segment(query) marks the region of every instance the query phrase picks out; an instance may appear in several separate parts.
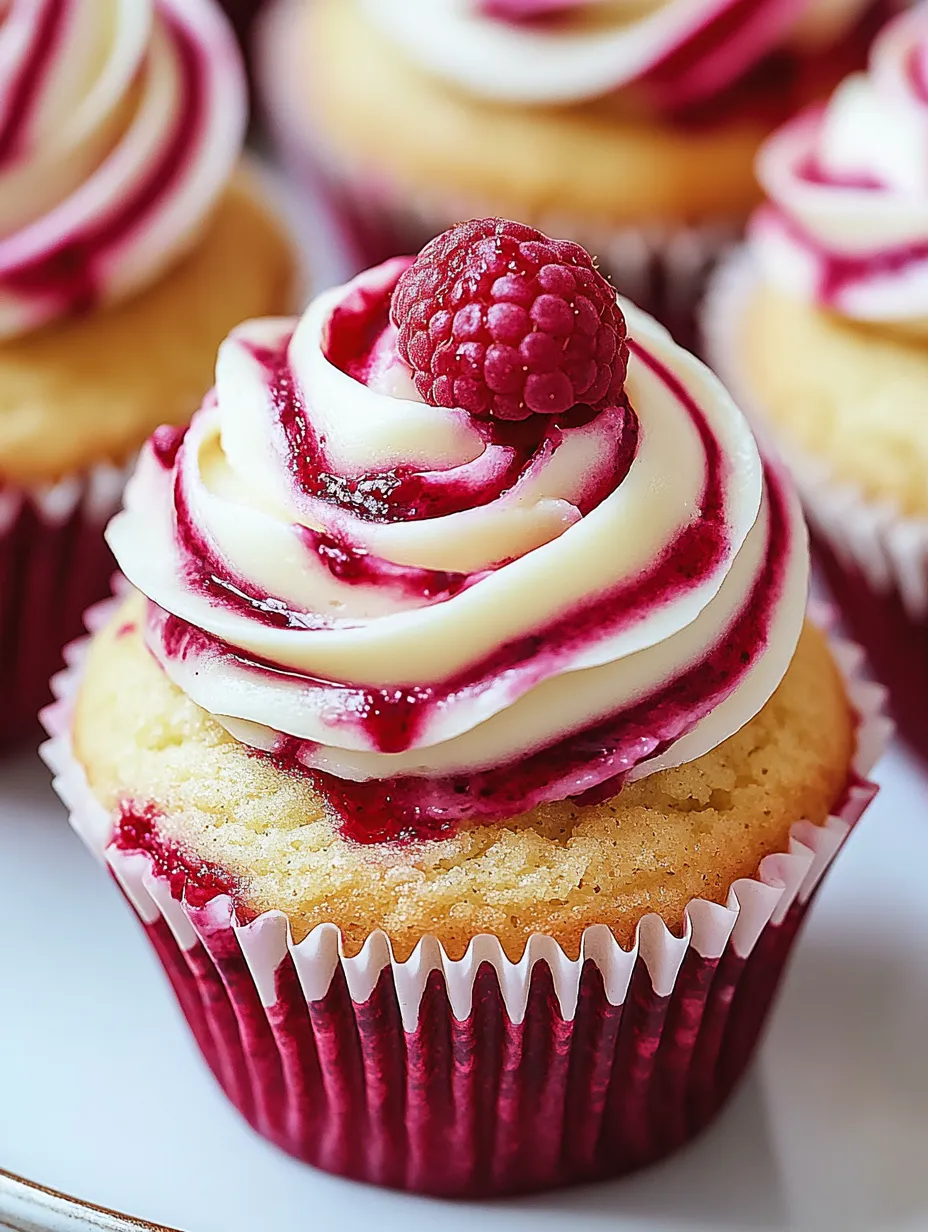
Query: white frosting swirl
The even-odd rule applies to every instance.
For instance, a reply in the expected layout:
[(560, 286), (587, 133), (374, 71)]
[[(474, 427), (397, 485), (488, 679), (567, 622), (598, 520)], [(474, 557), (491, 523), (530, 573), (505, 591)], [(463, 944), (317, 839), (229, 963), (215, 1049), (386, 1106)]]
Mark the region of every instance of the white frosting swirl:
[(8, 0), (0, 5), (0, 339), (19, 335), (59, 316), (126, 297), (153, 280), (195, 241), (239, 155), (246, 121), (246, 85), (235, 39), (213, 0)]
[[(512, 765), (637, 707), (644, 707), (644, 733), (615, 757), (594, 756), (521, 799), (563, 798), (622, 773), (640, 775), (694, 758), (729, 737), (764, 705), (789, 665), (803, 620), (808, 564), (802, 518), (791, 492), (769, 486), (750, 428), (715, 377), (648, 317), (624, 302), (632, 345), (624, 405), (557, 426), (549, 418), (528, 444), (512, 429), (420, 403), (385, 316), (390, 293), (408, 260), (400, 258), (316, 299), (300, 321), (256, 321), (236, 329), (220, 350), (216, 387), (180, 444), (157, 438), (145, 452), (108, 539), (129, 580), (154, 602), (148, 643), (174, 681), (240, 738), (261, 749), (279, 750), (283, 733), (304, 765), (347, 780), (461, 776)], [(379, 332), (356, 378), (331, 361), (344, 338), (369, 337), (373, 322)], [(715, 682), (670, 703), (673, 687), (702, 673)], [(712, 677), (711, 663), (731, 652), (736, 666)], [(737, 656), (746, 621), (758, 643)]]
[(829, 307), (853, 319), (928, 329), (928, 5), (923, 4), (890, 22), (873, 45), (868, 72), (846, 78), (825, 108), (814, 110), (785, 126), (768, 141), (758, 158), (758, 174), (771, 202), (756, 215), (750, 230), (751, 242), (769, 279), (797, 297)]
[[(501, 101), (526, 104), (566, 103), (602, 96), (637, 82), (657, 104), (672, 107), (710, 96), (734, 81), (770, 51), (791, 42), (811, 49), (836, 40), (855, 24), (872, 0), (644, 0), (565, 0), (563, 22), (502, 21), (487, 0), (361, 0), (366, 14), (422, 66), (474, 94)], [(536, 5), (541, 16), (557, 6), (546, 2)]]

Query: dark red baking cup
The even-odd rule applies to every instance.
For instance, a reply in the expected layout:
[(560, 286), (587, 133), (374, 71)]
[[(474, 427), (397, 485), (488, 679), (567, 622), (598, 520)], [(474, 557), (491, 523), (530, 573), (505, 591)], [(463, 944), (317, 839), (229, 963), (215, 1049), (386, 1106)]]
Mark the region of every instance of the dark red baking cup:
[(86, 608), (109, 594), (115, 563), (102, 535), (107, 522), (118, 507), (125, 474), (103, 466), (90, 475), (69, 479), (49, 490), (31, 493), (0, 484), (0, 699), (0, 747), (41, 735), (37, 712), (51, 700), (49, 677), (62, 666), (62, 648), (83, 632)]
[(453, 1015), (440, 971), (431, 974), (414, 1031), (404, 1031), (389, 968), (383, 971), (371, 998), (355, 1005), (340, 971), (322, 999), (306, 1004), (292, 959), (277, 970), (278, 1000), (264, 1008), (232, 930), (220, 930), (183, 952), (163, 919), (146, 926), (189, 1024), (220, 1086), (254, 1129), (284, 1150), (321, 1169), (356, 1180), (440, 1196), (471, 1197), (513, 1194), (620, 1176), (675, 1151), (715, 1117), (749, 1061), (808, 902), (793, 905), (780, 925), (769, 925), (747, 960), (729, 951), (720, 959), (706, 960), (688, 951), (671, 996), (657, 995), (644, 962), (638, 959), (624, 1005), (611, 1005), (595, 962), (584, 965), (575, 1017), (566, 1022), (560, 1014), (549, 968), (542, 962), (534, 966), (525, 1020), (515, 1025), (507, 1014), (494, 967), (485, 963), (476, 975), (472, 1014), (461, 1022)]
[(862, 570), (849, 561), (841, 560), (824, 536), (814, 536), (815, 556), (836, 603), (840, 607), (844, 624), (850, 636), (865, 648), (873, 671), (888, 688), (890, 708), (900, 733), (915, 752), (928, 762), (928, 611), (921, 621), (909, 613), (898, 590), (876, 589)]
[[(465, 1197), (505, 1195), (619, 1176), (669, 1154), (705, 1126), (723, 1105), (754, 1051), (801, 922), (825, 872), (877, 789), (866, 777), (889, 735), (880, 688), (859, 678), (860, 655), (843, 643), (834, 646), (859, 718), (858, 749), (843, 800), (824, 825), (796, 822), (787, 852), (766, 857), (754, 878), (734, 882), (726, 905), (690, 902), (682, 935), (676, 936), (654, 915), (642, 920), (632, 951), (624, 951), (602, 925), (585, 931), (579, 959), (570, 959), (551, 937), (532, 936), (520, 963), (510, 962), (495, 936), (476, 937), (462, 960), (449, 960), (434, 937), (424, 937), (406, 962), (396, 960), (383, 933), (373, 933), (357, 956), (343, 955), (337, 928), (324, 923), (295, 945), (283, 914), (273, 911), (241, 924), (227, 893), (203, 900), (157, 869), (150, 854), (113, 843), (113, 818), (94, 798), (70, 747), (71, 716), (87, 641), (69, 651), (70, 669), (55, 680), (57, 700), (42, 716), (52, 739), (42, 749), (76, 830), (107, 865), (142, 921), (209, 1066), (232, 1103), (259, 1133), (306, 1163), (352, 1179), (434, 1195)], [(87, 622), (96, 629), (112, 608), (104, 604)]]

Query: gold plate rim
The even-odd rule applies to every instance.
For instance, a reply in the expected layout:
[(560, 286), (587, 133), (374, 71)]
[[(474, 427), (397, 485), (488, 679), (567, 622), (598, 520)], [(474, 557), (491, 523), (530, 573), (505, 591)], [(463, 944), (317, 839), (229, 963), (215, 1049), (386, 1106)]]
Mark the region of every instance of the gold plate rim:
[(0, 1228), (16, 1232), (179, 1232), (179, 1230), (120, 1213), (73, 1197), (0, 1169)]

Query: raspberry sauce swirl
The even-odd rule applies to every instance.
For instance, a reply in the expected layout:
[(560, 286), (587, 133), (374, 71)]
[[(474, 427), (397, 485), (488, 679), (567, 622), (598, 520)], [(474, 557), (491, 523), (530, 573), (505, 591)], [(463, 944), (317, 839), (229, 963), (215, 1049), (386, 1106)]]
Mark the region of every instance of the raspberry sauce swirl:
[(243, 143), (246, 116), (246, 93), (243, 71), (234, 37), (213, 0), (0, 0), (0, 339), (18, 336), (60, 317), (121, 299), (150, 283), (193, 244), (230, 175)]
[(750, 241), (767, 276), (789, 293), (857, 320), (898, 325), (907, 330), (928, 331), (928, 7), (921, 5), (889, 22), (873, 45), (868, 71), (846, 78), (826, 106), (803, 114), (769, 139), (759, 156), (758, 173), (770, 201), (752, 219)]
[(651, 319), (623, 301), (631, 351), (623, 395), (595, 414), (585, 406), (512, 424), (423, 403), (397, 350), (389, 300), (410, 259), (400, 257), (318, 298), (300, 320), (256, 320), (237, 328), (220, 349), (216, 387), (187, 430), (161, 429), (147, 447), (108, 538), (129, 580), (149, 598), (147, 643), (172, 680), (241, 741), (314, 775), (346, 832), (369, 841), (440, 834), (466, 819), (504, 819), (544, 801), (613, 794), (625, 780), (693, 759), (726, 739), (764, 706), (790, 663), (803, 621), (808, 573), (807, 540), (795, 497), (763, 464), (747, 423), (714, 376)]
[(378, 0), (361, 0), (367, 15), (424, 67), (475, 95), (518, 104), (570, 103), (600, 97), (633, 85), (655, 106), (671, 110), (711, 97), (735, 83), (771, 52), (784, 47), (827, 47), (854, 27), (872, 0), (657, 0), (643, 4), (636, 0), (403, 0), (388, 5)]

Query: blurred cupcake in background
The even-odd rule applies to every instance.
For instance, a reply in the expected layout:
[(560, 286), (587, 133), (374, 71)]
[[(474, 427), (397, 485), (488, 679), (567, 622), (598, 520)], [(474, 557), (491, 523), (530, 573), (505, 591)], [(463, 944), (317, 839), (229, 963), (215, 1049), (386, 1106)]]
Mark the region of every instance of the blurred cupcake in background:
[[(244, 58), (251, 92), (254, 98), (253, 62), (254, 30), (259, 13), (263, 6), (265, 0), (218, 0), (236, 35)], [(259, 119), (259, 113), (256, 108), (252, 115), (252, 120)]]
[(928, 155), (928, 6), (923, 4), (890, 23), (874, 45), (868, 72), (847, 78), (825, 107), (805, 113), (772, 137), (759, 155), (759, 175), (770, 200), (752, 220), (747, 246), (721, 268), (707, 298), (705, 320), (708, 357), (758, 423), (773, 433), (798, 480), (826, 573), (855, 636), (866, 643), (874, 666), (890, 686), (902, 728), (924, 755), (928, 755)]
[(246, 56), (250, 48), (251, 36), (253, 24), (262, 6), (263, 0), (217, 0), (228, 18)]
[(299, 320), (248, 321), (219, 350), (216, 386), (187, 429), (159, 429), (145, 450), (108, 537), (133, 590), (90, 614), (93, 637), (72, 651), (45, 719), (53, 738), (45, 751), (78, 832), (111, 870), (141, 918), (216, 1078), (254, 1128), (301, 1159), (352, 1178), (440, 1195), (497, 1195), (615, 1176), (664, 1156), (698, 1132), (723, 1105), (752, 1054), (799, 926), (819, 882), (876, 788), (865, 780), (885, 734), (880, 688), (859, 682), (856, 659), (807, 618), (808, 544), (800, 506), (784, 474), (764, 461), (747, 422), (715, 376), (609, 286), (582, 248), (516, 223), (486, 218), (457, 226), (412, 258), (396, 258), (317, 298)]
[(553, 0), (280, 0), (270, 13), (263, 40), (263, 84), (285, 156), (305, 183), (323, 176), (355, 242), (355, 265), (418, 248), (425, 239), (457, 219), (479, 213), (512, 214), (586, 244), (618, 286), (687, 341), (706, 269), (740, 229), (758, 197), (752, 162), (762, 137), (813, 97), (824, 97), (845, 72), (862, 63), (874, 25), (872, 0)]
[(0, 742), (23, 735), (34, 721), (63, 643), (78, 634), (87, 602), (106, 593), (113, 565), (101, 531), (119, 502), (128, 461), (158, 423), (186, 421), (210, 383), (215, 348), (234, 323), (246, 317), (289, 310), (295, 289), (295, 259), (277, 215), (250, 172), (237, 168), (246, 119), (246, 96), (240, 57), (227, 24), (211, 0), (9, 0), (0, 6), (0, 466)]

